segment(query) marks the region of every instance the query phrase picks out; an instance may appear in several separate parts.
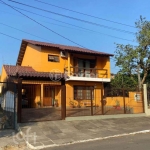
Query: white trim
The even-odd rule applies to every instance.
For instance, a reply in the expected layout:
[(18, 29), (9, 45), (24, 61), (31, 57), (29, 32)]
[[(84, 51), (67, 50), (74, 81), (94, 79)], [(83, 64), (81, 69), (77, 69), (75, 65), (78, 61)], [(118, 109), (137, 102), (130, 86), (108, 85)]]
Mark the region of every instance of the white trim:
[(110, 82), (110, 78), (98, 78), (84, 77), (79, 77), (69, 76), (71, 77), (67, 77), (66, 80), (67, 81), (90, 81), (103, 82)]

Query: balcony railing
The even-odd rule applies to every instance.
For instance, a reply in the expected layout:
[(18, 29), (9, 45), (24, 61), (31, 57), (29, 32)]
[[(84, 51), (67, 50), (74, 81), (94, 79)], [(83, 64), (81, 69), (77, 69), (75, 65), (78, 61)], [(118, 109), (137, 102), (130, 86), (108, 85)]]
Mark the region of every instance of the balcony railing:
[(98, 78), (108, 78), (108, 73), (107, 69), (103, 69), (91, 68), (75, 67), (70, 67), (70, 73), (67, 66), (64, 70), (65, 74), (69, 75), (67, 76), (83, 77)]

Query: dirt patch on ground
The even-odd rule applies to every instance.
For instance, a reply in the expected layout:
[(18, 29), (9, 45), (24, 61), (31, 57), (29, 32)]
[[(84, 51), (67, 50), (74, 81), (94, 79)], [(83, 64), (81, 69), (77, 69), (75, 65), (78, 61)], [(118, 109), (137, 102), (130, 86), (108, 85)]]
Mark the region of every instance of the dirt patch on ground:
[(24, 145), (12, 146), (6, 146), (1, 150), (32, 150), (28, 148), (27, 148), (26, 144), (22, 144)]

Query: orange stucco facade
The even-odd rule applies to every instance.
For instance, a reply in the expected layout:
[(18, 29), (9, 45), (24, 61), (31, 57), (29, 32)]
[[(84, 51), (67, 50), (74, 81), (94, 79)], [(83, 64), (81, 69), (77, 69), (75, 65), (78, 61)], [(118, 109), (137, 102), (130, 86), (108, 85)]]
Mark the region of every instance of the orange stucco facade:
[[(109, 56), (98, 56), (85, 54), (75, 53), (69, 53), (67, 58), (62, 57), (60, 56), (60, 52), (61, 50), (57, 48), (53, 48), (37, 46), (29, 44), (28, 44), (22, 61), (21, 66), (30, 66), (37, 71), (44, 72), (52, 72), (59, 71), (63, 73), (64, 73), (64, 69), (67, 67), (69, 68), (74, 66), (74, 61), (73, 63), (74, 58), (78, 58), (91, 60), (95, 59), (96, 60), (96, 64), (95, 68), (100, 69), (101, 73), (101, 76), (98, 77), (103, 78), (110, 78), (110, 61)], [(97, 82), (87, 81), (86, 82), (82, 81), (66, 81), (66, 105), (69, 106), (70, 100), (74, 101), (77, 105), (77, 101), (75, 100), (74, 99), (74, 87), (75, 85), (86, 86), (92, 86), (97, 88), (94, 88), (94, 105), (100, 105), (101, 103), (101, 90), (103, 90), (102, 84), (101, 82)], [(55, 99), (58, 99), (59, 106), (61, 103), (60, 98), (61, 92), (62, 91), (57, 88), (55, 88)], [(52, 55), (60, 57), (59, 58), (59, 62), (49, 62), (48, 59), (48, 55)], [(101, 70), (103, 69), (107, 70), (107, 77), (105, 74), (106, 71)], [(39, 97), (38, 95), (35, 100), (36, 101), (38, 101)], [(72, 71), (71, 69), (67, 71), (69, 72), (68, 73)], [(83, 102), (83, 103), (87, 101), (85, 100), (81, 101)]]
[[(49, 72), (54, 71), (55, 68), (63, 73), (64, 73), (64, 68), (68, 67), (69, 68), (74, 66), (73, 61), (73, 60), (75, 57), (85, 59), (96, 59), (96, 67), (94, 68), (101, 69), (106, 69), (107, 71), (107, 78), (110, 78), (110, 61), (109, 56), (95, 56), (83, 54), (77, 54), (69, 53), (67, 58), (61, 57), (60, 54), (61, 49), (60, 51), (58, 48), (50, 48), (46, 47), (36, 46), (29, 44), (28, 44), (22, 61), (21, 66), (32, 66), (36, 71)], [(59, 62), (49, 62), (48, 59), (48, 55), (60, 56), (59, 57)]]
[(6, 72), (4, 68), (5, 67), (2, 67), (1, 76), (1, 82), (4, 82), (6, 80), (7, 76)]

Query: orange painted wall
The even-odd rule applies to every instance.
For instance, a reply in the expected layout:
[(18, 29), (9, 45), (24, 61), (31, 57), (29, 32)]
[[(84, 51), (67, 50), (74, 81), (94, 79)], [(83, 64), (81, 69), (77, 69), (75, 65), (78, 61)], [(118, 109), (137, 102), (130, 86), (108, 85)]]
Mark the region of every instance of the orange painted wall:
[[(36, 71), (47, 72), (54, 72), (54, 69), (57, 69), (61, 71), (62, 72), (64, 72), (64, 67), (67, 67), (67, 59), (63, 58), (60, 57), (60, 53), (58, 49), (56, 48), (52, 48), (50, 49), (46, 47), (42, 47), (42, 48), (38, 46), (39, 47), (35, 46), (32, 46), (34, 45), (29, 44), (26, 49), (26, 50), (21, 66), (28, 66), (28, 65), (33, 67)], [(56, 55), (59, 56), (60, 62), (49, 62), (48, 59), (48, 54)]]
[[(74, 87), (75, 85), (86, 86), (96, 86), (94, 90), (94, 96), (93, 105), (95, 105), (95, 104), (99, 106), (101, 105), (101, 92), (102, 84), (99, 82), (85, 82), (73, 81), (70, 81), (66, 82), (66, 106), (70, 106), (70, 101), (73, 101), (77, 107), (78, 103), (78, 101), (76, 100), (74, 100)], [(85, 102), (87, 105), (91, 105), (91, 101), (89, 100), (83, 100), (82, 99), (81, 104), (83, 107)]]
[(42, 59), (41, 52), (41, 48), (40, 46), (36, 46), (29, 44), (28, 44), (25, 52), (23, 60), (21, 66), (32, 66), (35, 70), (40, 71), (38, 70), (42, 69)]
[[(143, 106), (142, 97), (141, 95), (141, 99), (140, 101), (136, 101), (134, 97), (134, 94), (135, 96), (136, 92), (129, 92), (129, 97), (125, 97), (125, 103), (126, 107), (131, 108), (133, 109), (133, 113), (142, 113), (143, 111)], [(106, 101), (107, 101), (106, 107), (108, 106), (112, 106), (112, 107), (116, 105), (116, 101), (119, 101), (121, 107), (124, 107), (124, 104), (123, 97), (106, 97)]]
[[(50, 72), (54, 71), (53, 69), (59, 70), (62, 72), (64, 72), (64, 68), (67, 67), (68, 67), (68, 59), (66, 58), (60, 57), (60, 51), (58, 48), (54, 48), (44, 47), (36, 46), (29, 44), (28, 45), (26, 49), (25, 53), (21, 66), (31, 66), (37, 71)], [(70, 54), (70, 66), (73, 66), (73, 60), (76, 56), (77, 58), (92, 59), (97, 59), (96, 69), (107, 69), (108, 71), (108, 78), (110, 78), (110, 62), (109, 57), (101, 56), (95, 56), (79, 54)], [(48, 59), (48, 54), (55, 55), (59, 56), (60, 62), (49, 62)], [(104, 74), (105, 72), (100, 71), (99, 74)], [(101, 76), (99, 77), (103, 78), (101, 77), (106, 78), (106, 76)]]
[[(97, 57), (97, 68), (100, 68), (107, 69), (107, 74), (108, 74), (107, 78), (110, 78), (110, 58), (108, 57), (99, 57), (101, 56)], [(105, 74), (104, 76), (105, 72), (106, 71), (101, 71), (103, 72), (99, 71), (100, 77), (102, 78), (106, 78)], [(102, 75), (101, 76), (101, 74), (102, 74)]]
[(2, 67), (1, 76), (1, 77), (0, 81), (3, 82), (6, 80), (7, 76), (6, 72), (4, 68), (5, 67)]

